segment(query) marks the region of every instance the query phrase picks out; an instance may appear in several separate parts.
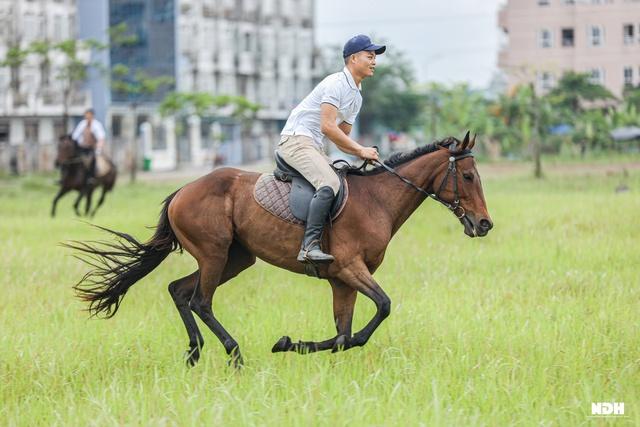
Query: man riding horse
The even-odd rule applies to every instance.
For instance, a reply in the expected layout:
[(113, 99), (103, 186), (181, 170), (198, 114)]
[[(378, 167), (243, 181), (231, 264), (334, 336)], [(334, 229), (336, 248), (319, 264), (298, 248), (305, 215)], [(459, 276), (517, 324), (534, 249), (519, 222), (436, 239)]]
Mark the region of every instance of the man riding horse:
[(106, 133), (102, 124), (95, 118), (93, 109), (87, 109), (84, 114), (84, 119), (78, 123), (71, 135), (72, 139), (78, 142), (78, 145), (87, 161), (85, 165), (87, 170), (85, 183), (92, 186), (95, 182), (96, 172), (96, 157), (100, 155), (104, 147)]
[(320, 245), (323, 228), (335, 197), (340, 187), (339, 178), (330, 165), (331, 161), (324, 153), (324, 141), (328, 140), (334, 143), (340, 150), (367, 160), (379, 160), (376, 148), (362, 146), (349, 136), (354, 122), (362, 104), (361, 83), (365, 78), (373, 76), (376, 64), (376, 56), (385, 52), (387, 46), (374, 44), (367, 35), (357, 35), (346, 42), (343, 52), (345, 66), (342, 71), (329, 75), (316, 86), (313, 90), (291, 113), (281, 133), (281, 139), (277, 150), (279, 155), (291, 166), (299, 171), (314, 187), (316, 191), (310, 203), (303, 241), (297, 260), (304, 263), (330, 263), (334, 261), (334, 256), (323, 252)]

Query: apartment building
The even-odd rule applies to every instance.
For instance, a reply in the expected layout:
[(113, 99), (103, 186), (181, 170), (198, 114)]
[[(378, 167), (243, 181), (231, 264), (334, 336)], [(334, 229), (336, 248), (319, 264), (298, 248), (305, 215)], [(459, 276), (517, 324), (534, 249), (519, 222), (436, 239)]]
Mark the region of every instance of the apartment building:
[[(62, 82), (59, 78), (59, 69), (64, 60), (63, 55), (53, 49), (48, 55), (48, 63), (44, 67), (41, 56), (32, 53), (25, 56), (23, 62), (12, 67), (8, 63), (0, 68), (0, 170), (53, 170), (56, 136), (63, 133), (65, 128), (62, 121), (64, 111)], [(0, 0), (0, 60), (6, 60), (8, 50), (14, 47), (25, 51), (35, 40), (46, 40), (53, 44), (75, 37), (76, 15), (76, 0)], [(79, 116), (91, 102), (89, 94), (78, 86), (69, 100), (68, 112), (70, 116)]]
[(551, 89), (566, 70), (589, 73), (594, 81), (603, 85), (617, 96), (621, 96), (624, 85), (640, 85), (640, 0), (508, 0), (499, 12), (498, 23), (503, 32), (503, 44), (498, 59), (498, 66), (506, 73), (509, 85), (533, 82), (538, 90), (543, 93)]
[[(141, 114), (135, 124), (130, 116), (127, 97), (110, 90), (107, 82), (97, 78), (92, 82), (93, 99), (102, 98), (104, 106), (97, 105), (97, 110), (105, 110), (105, 119), (116, 148), (125, 145), (143, 121), (149, 121), (154, 129), (151, 143), (156, 166), (162, 164), (161, 168), (172, 168), (177, 166), (210, 164), (216, 134), (222, 139), (218, 152), (226, 163), (235, 164), (256, 160), (269, 155), (289, 112), (312, 88), (315, 66), (314, 27), (314, 0), (80, 0), (82, 16), (88, 17), (80, 23), (81, 36), (98, 38), (97, 28), (101, 27), (104, 35), (106, 28), (125, 22), (130, 33), (137, 35), (138, 43), (124, 48), (112, 47), (109, 56), (110, 66), (121, 63), (152, 75), (171, 75), (176, 80), (173, 89), (183, 92), (197, 91), (223, 95), (240, 95), (261, 106), (257, 118), (249, 127), (222, 111), (214, 117), (198, 117), (178, 118), (179, 122), (159, 118), (154, 111), (165, 93), (156, 93), (138, 98)], [(101, 25), (95, 23), (96, 3), (107, 3)]]

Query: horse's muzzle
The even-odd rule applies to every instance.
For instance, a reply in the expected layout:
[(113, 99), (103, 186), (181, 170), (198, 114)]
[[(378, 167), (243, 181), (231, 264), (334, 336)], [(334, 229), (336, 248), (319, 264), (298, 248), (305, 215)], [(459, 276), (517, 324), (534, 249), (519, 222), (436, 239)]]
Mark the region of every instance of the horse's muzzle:
[(479, 221), (475, 221), (469, 214), (465, 214), (460, 220), (464, 227), (464, 232), (467, 236), (472, 237), (483, 237), (487, 235), (489, 231), (493, 228), (493, 224), (489, 219), (484, 218)]

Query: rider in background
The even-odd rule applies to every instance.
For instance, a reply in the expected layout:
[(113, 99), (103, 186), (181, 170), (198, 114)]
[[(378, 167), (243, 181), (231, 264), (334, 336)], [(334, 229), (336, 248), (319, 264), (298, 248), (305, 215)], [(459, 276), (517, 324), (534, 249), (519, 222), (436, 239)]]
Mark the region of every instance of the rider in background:
[(96, 156), (100, 155), (104, 147), (106, 133), (102, 124), (95, 118), (93, 109), (87, 109), (84, 114), (84, 119), (78, 123), (71, 135), (72, 139), (78, 142), (78, 146), (82, 150), (83, 154), (90, 157), (90, 161), (87, 169), (86, 184), (91, 184), (95, 181), (96, 169)]
[(344, 67), (342, 71), (329, 75), (316, 86), (313, 90), (291, 113), (282, 131), (278, 151), (283, 160), (302, 174), (314, 187), (316, 191), (310, 203), (302, 246), (297, 258), (299, 262), (329, 263), (335, 260), (333, 256), (322, 251), (320, 244), (323, 228), (335, 197), (340, 187), (339, 179), (330, 165), (331, 161), (324, 153), (325, 141), (332, 141), (341, 151), (369, 160), (378, 160), (378, 154), (376, 148), (363, 146), (348, 136), (362, 105), (361, 83), (365, 78), (373, 76), (376, 63), (376, 56), (385, 52), (386, 46), (373, 44), (367, 35), (357, 35), (346, 42), (343, 51)]

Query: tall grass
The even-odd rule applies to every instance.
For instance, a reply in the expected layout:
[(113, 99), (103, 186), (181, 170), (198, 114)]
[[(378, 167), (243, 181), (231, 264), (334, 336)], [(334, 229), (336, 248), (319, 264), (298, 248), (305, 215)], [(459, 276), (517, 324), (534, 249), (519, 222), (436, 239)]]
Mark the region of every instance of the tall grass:
[[(337, 354), (270, 354), (270, 348), (283, 333), (295, 339), (320, 340), (334, 335), (330, 288), (325, 282), (285, 272), (261, 262), (218, 290), (213, 311), (242, 347), (246, 365), (239, 373), (227, 367), (224, 351), (213, 334), (200, 324), (206, 341), (202, 359), (196, 368), (186, 369), (183, 357), (188, 339), (166, 288), (170, 281), (193, 271), (196, 263), (187, 255), (171, 255), (159, 268), (131, 289), (116, 316), (109, 321), (89, 319), (70, 288), (87, 269), (56, 243), (68, 240), (100, 239), (106, 236), (71, 216), (72, 196), (60, 202), (57, 220), (47, 217), (54, 188), (43, 178), (0, 180), (0, 425), (509, 425), (585, 425), (593, 423), (640, 424), (640, 250), (640, 174), (633, 171), (627, 182), (632, 191), (615, 194), (620, 177), (552, 177), (539, 182), (519, 175), (485, 181), (485, 193), (496, 228), (484, 240), (464, 237), (461, 225), (443, 208), (427, 201), (393, 240), (376, 278), (392, 299), (392, 313), (364, 347)], [(152, 234), (145, 226), (155, 224), (162, 199), (178, 186), (144, 184), (118, 187), (94, 222), (144, 238)], [(625, 401), (626, 419), (591, 419), (591, 401)], [(356, 306), (355, 327), (362, 327), (375, 311), (372, 303), (360, 297)]]

